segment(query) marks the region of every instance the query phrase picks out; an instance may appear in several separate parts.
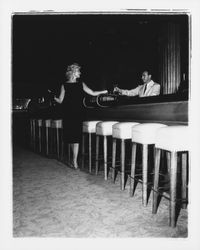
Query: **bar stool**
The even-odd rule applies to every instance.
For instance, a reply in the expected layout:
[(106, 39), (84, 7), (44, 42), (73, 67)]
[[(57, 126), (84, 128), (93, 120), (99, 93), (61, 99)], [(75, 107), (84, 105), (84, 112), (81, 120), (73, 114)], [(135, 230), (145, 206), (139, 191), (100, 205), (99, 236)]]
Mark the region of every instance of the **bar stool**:
[(147, 207), (147, 196), (148, 176), (148, 146), (155, 144), (156, 131), (160, 128), (168, 126), (163, 124), (157, 123), (143, 123), (145, 124), (140, 124), (133, 127), (132, 130), (132, 152), (131, 167), (130, 188), (130, 196), (132, 196), (135, 182), (136, 159), (136, 148), (137, 144), (141, 144), (142, 146), (142, 197), (143, 205)]
[(167, 151), (169, 156), (168, 159), (168, 166), (170, 177), (170, 191), (169, 198), (170, 202), (169, 207), (169, 225), (175, 228), (176, 224), (176, 214), (177, 192), (177, 167), (178, 153), (180, 153), (182, 157), (181, 172), (182, 186), (181, 190), (182, 192), (181, 196), (183, 202), (187, 200), (187, 159), (189, 148), (189, 130), (188, 126), (168, 126), (170, 127), (161, 128), (157, 131), (155, 141), (155, 171), (154, 175), (153, 198), (153, 204), (152, 213), (156, 214), (157, 210), (158, 186), (159, 182), (160, 162), (160, 158), (161, 150)]
[(120, 180), (121, 184), (120, 183), (121, 189), (122, 190), (124, 190), (125, 178), (125, 141), (132, 138), (132, 127), (139, 124), (140, 123), (134, 122), (119, 122), (121, 123), (114, 124), (112, 128), (112, 138), (113, 136), (112, 143), (112, 178), (115, 183), (116, 158), (116, 153), (117, 139), (120, 139), (121, 143), (121, 158), (120, 162), (121, 170), (121, 176)]
[(81, 165), (82, 169), (84, 166), (85, 154), (86, 156), (85, 149), (85, 137), (87, 134), (89, 139), (88, 144), (88, 148), (89, 164), (89, 173), (91, 173), (92, 169), (92, 134), (95, 134), (96, 132), (96, 124), (101, 121), (85, 121), (83, 122), (83, 126), (82, 143), (82, 152)]
[(40, 154), (42, 151), (42, 119), (36, 119), (36, 152), (37, 150)]
[(103, 153), (104, 171), (104, 179), (107, 180), (108, 171), (107, 166), (107, 155), (108, 157), (107, 148), (107, 138), (108, 136), (112, 136), (112, 126), (117, 123), (119, 123), (116, 121), (105, 121), (97, 123), (96, 128), (96, 174), (98, 174), (99, 152), (99, 146), (100, 136), (103, 136)]
[[(55, 142), (56, 148), (56, 155), (59, 160), (60, 158), (60, 152), (63, 156), (63, 147), (62, 130), (63, 126), (62, 124), (62, 120), (60, 119), (56, 119), (58, 120), (51, 120), (52, 137), (52, 142), (56, 141)], [(53, 144), (52, 146), (54, 146)], [(61, 151), (60, 149), (61, 147)]]
[(50, 150), (50, 142), (51, 144), (50, 139), (51, 141), (50, 136), (51, 120), (52, 119), (48, 119), (44, 120), (44, 121), (43, 125), (45, 129), (45, 153), (48, 157), (49, 156)]
[(30, 146), (32, 150), (35, 150), (36, 146), (36, 119), (31, 118), (30, 121)]

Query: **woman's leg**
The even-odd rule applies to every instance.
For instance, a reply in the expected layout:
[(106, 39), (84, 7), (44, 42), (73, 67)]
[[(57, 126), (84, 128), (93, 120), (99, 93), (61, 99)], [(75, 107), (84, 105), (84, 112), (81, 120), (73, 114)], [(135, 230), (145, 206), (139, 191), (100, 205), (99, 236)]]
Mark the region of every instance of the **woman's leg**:
[(77, 162), (78, 157), (79, 145), (79, 143), (75, 143), (71, 144), (71, 145), (73, 157), (73, 161), (72, 162), (74, 167), (76, 168), (80, 167), (78, 165), (78, 160)]

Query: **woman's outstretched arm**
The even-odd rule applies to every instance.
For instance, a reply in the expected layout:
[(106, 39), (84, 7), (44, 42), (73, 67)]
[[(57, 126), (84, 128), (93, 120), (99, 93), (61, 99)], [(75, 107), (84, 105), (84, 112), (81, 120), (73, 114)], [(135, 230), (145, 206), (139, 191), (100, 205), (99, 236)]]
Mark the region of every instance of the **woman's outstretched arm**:
[(97, 96), (101, 94), (105, 94), (109, 92), (107, 90), (99, 91), (94, 91), (88, 87), (84, 82), (83, 84), (83, 90), (88, 94), (93, 96)]
[(54, 97), (54, 99), (56, 102), (61, 104), (63, 101), (65, 94), (65, 90), (63, 85), (61, 85), (61, 87), (60, 94), (58, 98), (56, 97)]

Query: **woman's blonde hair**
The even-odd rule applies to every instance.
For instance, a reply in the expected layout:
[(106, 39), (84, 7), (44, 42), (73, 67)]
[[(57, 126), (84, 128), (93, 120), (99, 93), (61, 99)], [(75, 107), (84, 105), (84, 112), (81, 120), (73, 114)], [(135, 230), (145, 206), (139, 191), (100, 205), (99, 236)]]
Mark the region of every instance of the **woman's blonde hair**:
[(65, 73), (67, 78), (70, 78), (76, 71), (81, 69), (81, 66), (79, 64), (75, 63), (72, 64), (67, 67), (66, 73)]

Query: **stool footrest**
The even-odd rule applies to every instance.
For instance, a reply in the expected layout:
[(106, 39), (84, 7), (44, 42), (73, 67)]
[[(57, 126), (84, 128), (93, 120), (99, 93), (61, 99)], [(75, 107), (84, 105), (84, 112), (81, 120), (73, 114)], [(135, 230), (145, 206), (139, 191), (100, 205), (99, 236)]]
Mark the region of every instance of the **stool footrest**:
[[(165, 198), (170, 201), (170, 195), (165, 188), (159, 187), (158, 191), (153, 190), (153, 189), (152, 187), (152, 191), (157, 193), (161, 196)], [(188, 201), (187, 199), (177, 198), (175, 200), (175, 203), (180, 204), (178, 205), (184, 204), (186, 203), (187, 205)]]

